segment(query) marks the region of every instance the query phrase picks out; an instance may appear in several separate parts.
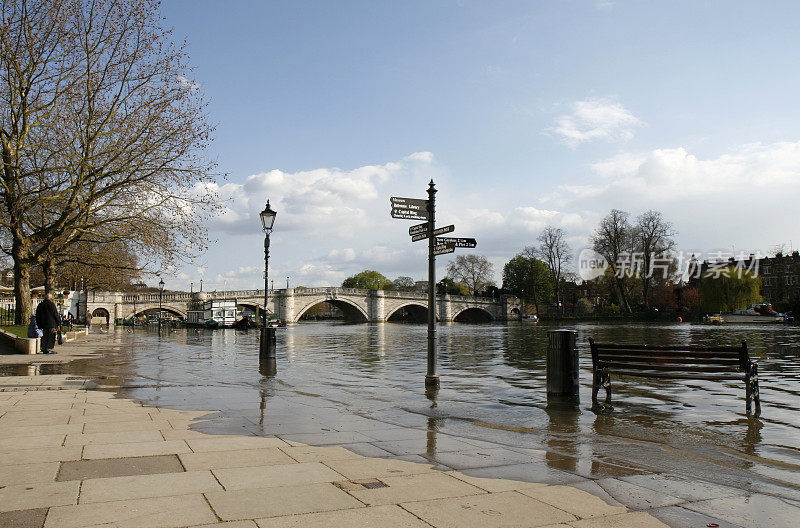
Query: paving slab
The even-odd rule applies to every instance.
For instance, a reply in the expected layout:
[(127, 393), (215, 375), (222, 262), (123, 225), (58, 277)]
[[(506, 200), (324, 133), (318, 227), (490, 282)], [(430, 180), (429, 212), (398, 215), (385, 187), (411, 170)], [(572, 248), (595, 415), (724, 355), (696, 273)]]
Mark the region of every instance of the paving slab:
[(61, 463), (56, 479), (58, 481), (80, 480), (112, 477), (184, 472), (184, 468), (176, 455), (161, 455), (155, 456), (70, 461)]
[(800, 503), (760, 494), (754, 494), (746, 496), (722, 498), (684, 504), (687, 509), (747, 527), (764, 527), (768, 526), (781, 527), (799, 526), (800, 522)]
[(273, 437), (239, 436), (235, 436), (231, 435), (226, 437), (201, 439), (187, 439), (186, 442), (193, 452), (200, 452), (221, 451), (251, 449), (276, 448), (288, 445), (281, 440)]
[(358, 479), (377, 478), (425, 473), (430, 473), (435, 471), (431, 465), (427, 465), (399, 460), (367, 458), (361, 458), (357, 459), (352, 459), (325, 461), (326, 465), (338, 473), (342, 474), (346, 479)]
[(52, 482), (50, 483), (37, 483), (8, 486), (0, 489), (0, 511), (9, 511), (42, 508), (61, 505), (76, 504), (80, 488), (79, 482)]
[(252, 520), (245, 520), (243, 521), (234, 521), (213, 523), (213, 524), (196, 525), (188, 528), (258, 528), (256, 522)]
[(0, 438), (0, 450), (14, 449), (27, 448), (25, 449), (36, 448), (44, 448), (59, 447), (63, 445), (66, 434), (57, 434), (56, 435), (21, 437), (12, 437)]
[(7, 486), (19, 484), (26, 484), (48, 482), (53, 482), (59, 469), (59, 462), (45, 462), (41, 463), (0, 466), (0, 486)]
[(685, 502), (685, 500), (665, 493), (656, 491), (624, 481), (617, 479), (610, 478), (598, 480), (597, 483), (599, 485), (615, 499), (624, 505), (632, 509), (641, 510), (657, 507), (670, 506)]
[(514, 491), (481, 495), (406, 503), (402, 504), (402, 507), (437, 528), (462, 528), (466, 526), (478, 526), (488, 528), (516, 526), (525, 526), (534, 527), (574, 520), (575, 517), (564, 511)]
[(134, 431), (88, 433), (78, 434), (70, 434), (66, 435), (65, 445), (84, 445), (107, 444), (132, 443), (145, 442), (162, 442), (164, 438), (159, 430), (133, 430)]
[(150, 456), (186, 453), (190, 452), (189, 446), (183, 440), (175, 440), (171, 441), (147, 442), (87, 445), (83, 447), (83, 459), (98, 459), (131, 457)]
[(135, 413), (123, 412), (116, 412), (118, 413), (91, 415), (86, 415), (74, 416), (70, 423), (74, 423), (78, 422), (90, 424), (91, 423), (111, 423), (128, 422), (153, 421), (152, 413), (142, 412)]
[(281, 486), (297, 486), (306, 484), (326, 482), (334, 482), (342, 480), (343, 476), (324, 465), (318, 462), (296, 463), (285, 465), (280, 465), (215, 469), (213, 473), (226, 490), (234, 490), (263, 488)]
[(298, 462), (334, 461), (335, 460), (362, 459), (362, 455), (355, 453), (348, 448), (337, 446), (299, 446), (295, 447), (289, 446), (279, 448), (280, 450), (293, 459)]
[(37, 508), (35, 509), (20, 510), (5, 512), (0, 512), (0, 526), (11, 528), (42, 528), (48, 511), (47, 508)]
[(128, 500), (100, 503), (81, 504), (74, 506), (64, 506), (51, 508), (47, 516), (44, 528), (91, 528), (98, 527), (108, 528), (112, 526), (116, 528), (178, 528), (188, 526), (215, 523), (217, 519), (202, 494)]
[(71, 446), (69, 447), (53, 447), (45, 449), (21, 449), (7, 450), (0, 452), (0, 467), (7, 465), (15, 465), (28, 464), (58, 461), (80, 460), (83, 448), (80, 446)]
[(351, 495), (367, 505), (375, 505), (396, 504), (407, 502), (456, 497), (486, 493), (485, 491), (441, 472), (432, 472), (422, 474), (391, 477), (383, 477), (377, 480), (386, 487), (367, 488), (357, 482), (347, 481), (336, 483)]
[(368, 443), (373, 440), (366, 435), (356, 432), (331, 432), (322, 434), (299, 434), (277, 435), (280, 437), (298, 443), (306, 445), (330, 445), (339, 444), (362, 443)]
[(616, 515), (626, 513), (627, 509), (623, 506), (611, 506), (599, 498), (585, 491), (580, 490), (573, 487), (556, 485), (558, 486), (545, 486), (520, 490), (519, 492), (527, 496), (531, 497), (565, 511), (579, 518), (586, 518)]
[(206, 497), (216, 513), (223, 520), (237, 520), (298, 514), (354, 508), (363, 508), (363, 504), (334, 485), (327, 483), (299, 486), (291, 486), (250, 490), (227, 491), (207, 493)]
[(461, 470), (473, 468), (490, 467), (533, 462), (531, 456), (511, 450), (499, 448), (485, 449), (473, 449), (464, 451), (444, 452), (438, 452), (429, 459), (454, 469)]
[(354, 509), (277, 517), (256, 520), (260, 528), (329, 528), (336, 527), (359, 528), (430, 528), (428, 524), (423, 522), (407, 511), (395, 505), (386, 505)]
[(210, 471), (190, 471), (192, 472), (170, 473), (114, 477), (84, 480), (81, 488), (80, 503), (103, 502), (132, 499), (199, 493), (223, 490)]
[(570, 526), (577, 528), (670, 528), (667, 525), (645, 512), (633, 512), (609, 517), (604, 517), (581, 520), (567, 523)]
[(432, 438), (420, 438), (408, 440), (372, 442), (375, 446), (397, 455), (420, 454), (425, 454), (431, 456), (450, 451), (468, 451), (476, 449), (474, 445), (456, 438), (440, 434), (436, 435)]
[(677, 475), (663, 474), (648, 474), (634, 476), (622, 477), (618, 479), (627, 482), (659, 492), (663, 492), (672, 496), (691, 501), (705, 500), (747, 494), (745, 490), (698, 480)]
[(379, 448), (373, 444), (361, 442), (359, 443), (354, 443), (346, 444), (346, 449), (357, 455), (365, 457), (395, 457), (396, 455), (385, 450)]
[[(84, 434), (99, 433), (108, 433), (132, 431), (154, 430), (165, 431), (171, 431), (172, 427), (167, 420), (151, 420), (147, 420), (116, 422), (92, 423), (84, 423), (82, 431), (77, 431), (78, 433), (83, 432)], [(180, 439), (178, 438), (165, 438), (168, 439)]]
[(711, 516), (689, 510), (682, 506), (668, 506), (668, 507), (649, 509), (648, 513), (668, 525), (674, 527), (706, 527), (716, 525), (717, 528), (743, 528), (742, 524), (736, 524)]
[(577, 475), (549, 467), (543, 462), (519, 464), (504, 466), (498, 466), (487, 468), (467, 469), (462, 471), (465, 475), (480, 477), (501, 478), (520, 481), (550, 484), (571, 484), (587, 480)]
[(542, 487), (546, 486), (546, 484), (538, 483), (534, 483), (504, 479), (476, 477), (469, 476), (456, 471), (448, 471), (447, 474), (472, 485), (491, 493), (496, 493), (500, 492)]
[(266, 466), (290, 464), (297, 461), (278, 448), (266, 448), (262, 449), (232, 450), (228, 451), (215, 451), (196, 453), (185, 453), (178, 455), (184, 467), (188, 470), (234, 468)]

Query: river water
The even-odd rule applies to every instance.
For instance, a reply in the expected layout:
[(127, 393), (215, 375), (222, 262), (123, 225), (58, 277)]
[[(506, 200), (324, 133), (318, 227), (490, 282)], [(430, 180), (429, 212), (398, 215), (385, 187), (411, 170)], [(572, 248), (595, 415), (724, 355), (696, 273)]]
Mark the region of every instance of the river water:
[[(579, 332), (581, 399), (578, 409), (547, 408), (545, 386), (546, 331), (552, 327), (519, 323), (439, 326), (440, 392), (426, 396), (423, 385), (426, 362), (426, 329), (425, 325), (305, 323), (278, 330), (276, 371), (259, 371), (257, 331), (178, 329), (162, 336), (147, 330), (117, 330), (111, 352), (100, 359), (78, 361), (61, 367), (65, 372), (94, 377), (100, 386), (123, 387), (124, 394), (154, 405), (219, 410), (218, 418), (207, 423), (209, 432), (269, 434), (270, 414), (304, 416), (330, 426), (322, 429), (336, 431), (345, 416), (364, 417), (390, 423), (544, 453), (551, 466), (586, 476), (612, 476), (630, 471), (666, 471), (798, 499), (800, 493), (800, 328), (793, 326), (711, 326), (688, 324), (609, 324), (583, 323), (566, 326)], [(591, 406), (591, 361), (587, 340), (590, 336), (599, 341), (659, 344), (736, 345), (746, 339), (752, 357), (759, 360), (762, 414), (759, 420), (746, 416), (743, 381), (656, 380), (639, 378), (613, 379), (613, 409), (595, 413)]]

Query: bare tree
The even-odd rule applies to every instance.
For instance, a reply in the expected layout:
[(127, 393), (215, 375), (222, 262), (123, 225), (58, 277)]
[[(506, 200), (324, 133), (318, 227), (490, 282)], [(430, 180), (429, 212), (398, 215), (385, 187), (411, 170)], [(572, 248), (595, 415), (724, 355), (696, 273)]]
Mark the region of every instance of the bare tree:
[(128, 248), (143, 256), (144, 263), (158, 263), (161, 267), (204, 247), (205, 235), (201, 222), (213, 200), (205, 183), (214, 165), (203, 156), (212, 128), (207, 122), (197, 84), (192, 81), (185, 50), (172, 44), (170, 33), (164, 29), (154, 0), (65, 0), (61, 2), (38, 1), (3, 2), (3, 28), (0, 34), (1, 94), (6, 104), (2, 114), (3, 198), (0, 227), (5, 228), (9, 243), (4, 248), (14, 259), (18, 322), (24, 322), (30, 313), (28, 268), (39, 263), (52, 278), (59, 256), (76, 243), (98, 244), (125, 241)]
[(564, 231), (560, 228), (556, 228), (552, 226), (546, 226), (538, 238), (540, 244), (537, 250), (540, 259), (547, 264), (549, 269), (557, 304), (563, 315), (563, 300), (561, 294), (561, 283), (564, 278), (564, 267), (571, 261), (572, 257), (569, 246), (566, 241)]
[(473, 296), (487, 287), (494, 284), (492, 278), (494, 273), (494, 269), (493, 265), (485, 256), (473, 254), (455, 256), (455, 260), (450, 262), (447, 267), (447, 276), (454, 281), (462, 283), (466, 285)]
[(405, 276), (401, 276), (396, 278), (393, 282), (394, 288), (398, 291), (412, 291), (415, 287), (415, 282), (413, 278)]
[(628, 278), (625, 273), (633, 270), (619, 270), (619, 265), (625, 259), (631, 257), (634, 250), (635, 232), (628, 219), (629, 213), (613, 208), (601, 221), (591, 239), (593, 249), (604, 257), (608, 263), (609, 269), (614, 275), (614, 281), (622, 310), (627, 313), (631, 311), (628, 299)]
[(674, 262), (669, 253), (675, 246), (674, 237), (676, 233), (671, 223), (665, 220), (660, 211), (648, 210), (637, 217), (636, 236), (637, 247), (642, 251), (642, 278), (643, 296), (646, 306), (650, 306), (649, 294), (651, 285), (658, 269), (668, 276), (674, 266)]

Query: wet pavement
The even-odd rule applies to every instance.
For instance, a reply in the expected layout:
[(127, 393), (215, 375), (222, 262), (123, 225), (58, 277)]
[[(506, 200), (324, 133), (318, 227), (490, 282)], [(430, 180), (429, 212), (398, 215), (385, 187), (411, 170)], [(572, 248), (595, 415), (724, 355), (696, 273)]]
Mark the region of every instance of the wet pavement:
[(795, 388), (798, 375), (796, 328), (729, 329), (723, 334), (714, 327), (633, 325), (606, 327), (587, 325), (578, 328), (581, 343), (589, 336), (634, 342), (734, 343), (743, 338), (761, 359), (763, 416), (757, 421), (744, 415), (744, 390), (735, 383), (693, 382), (618, 382), (613, 410), (595, 415), (589, 407), (590, 362), (582, 350), (582, 404), (577, 408), (548, 408), (543, 394), (545, 327), (493, 325), (453, 325), (440, 328), (442, 389), (435, 395), (421, 390), (424, 373), (424, 327), (409, 325), (345, 325), (303, 324), (279, 334), (277, 363), (258, 365), (256, 333), (178, 331), (162, 337), (144, 332), (115, 334), (102, 357), (65, 364), (62, 373), (93, 379), (90, 385), (168, 409), (217, 409), (191, 425), (193, 430), (211, 434), (264, 435), (309, 445), (341, 446), (361, 455), (432, 464), (442, 470), (457, 470), (468, 476), (576, 486), (616, 504), (651, 512), (672, 526), (764, 526), (789, 526), (798, 513), (798, 403)]

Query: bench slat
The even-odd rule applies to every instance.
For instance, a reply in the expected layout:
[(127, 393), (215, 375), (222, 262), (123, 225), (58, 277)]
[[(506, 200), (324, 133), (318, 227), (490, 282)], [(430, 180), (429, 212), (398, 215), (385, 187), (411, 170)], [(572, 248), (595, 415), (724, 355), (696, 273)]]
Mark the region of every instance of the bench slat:
[(601, 351), (598, 355), (599, 361), (625, 361), (644, 362), (651, 361), (657, 363), (675, 363), (680, 362), (680, 364), (709, 364), (738, 366), (740, 362), (739, 358), (701, 357), (693, 357), (671, 356), (664, 354), (651, 355), (635, 354), (633, 353), (625, 355), (607, 355)]
[(727, 374), (718, 374), (714, 375), (708, 374), (689, 374), (665, 372), (644, 371), (617, 369), (612, 369), (607, 370), (611, 373), (623, 376), (648, 377), (667, 379), (687, 379), (710, 380), (744, 380), (744, 374), (737, 374), (733, 373)]
[(649, 345), (627, 344), (593, 343), (597, 349), (616, 350), (652, 350), (675, 351), (713, 352), (738, 352), (742, 350), (742, 346), (710, 346), (688, 345)]
[(711, 351), (689, 350), (653, 349), (648, 348), (630, 347), (613, 349), (609, 349), (598, 346), (596, 348), (599, 354), (614, 355), (626, 355), (630, 354), (643, 355), (647, 354), (680, 357), (701, 357), (724, 358), (740, 358), (741, 350), (727, 351)]
[(738, 371), (738, 367), (732, 368), (729, 366), (723, 367), (715, 365), (700, 365), (678, 364), (637, 363), (633, 362), (610, 362), (599, 360), (598, 368), (609, 368), (613, 370), (625, 369), (628, 370), (645, 370), (658, 371), (681, 372), (729, 372)]

